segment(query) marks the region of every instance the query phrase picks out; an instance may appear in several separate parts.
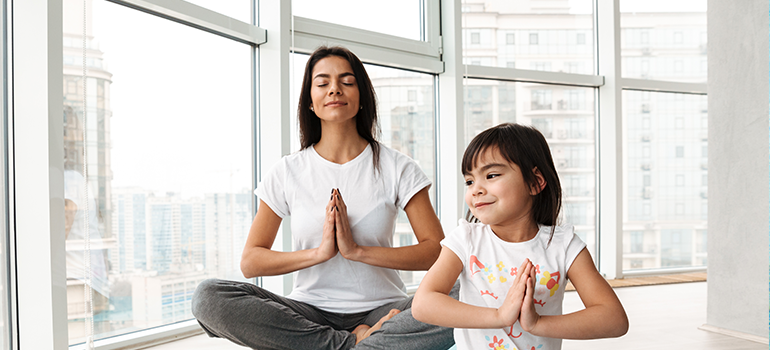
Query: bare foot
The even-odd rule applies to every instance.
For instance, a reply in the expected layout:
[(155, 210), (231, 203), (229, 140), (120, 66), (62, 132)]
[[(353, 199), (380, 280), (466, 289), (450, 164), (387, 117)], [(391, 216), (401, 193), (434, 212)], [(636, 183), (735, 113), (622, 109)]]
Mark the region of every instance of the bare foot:
[(366, 336), (365, 335), (370, 328), (367, 324), (362, 324), (358, 326), (351, 332), (356, 335), (356, 344), (357, 344), (362, 340), (366, 338)]
[[(400, 310), (396, 309), (392, 309), (388, 314), (383, 317), (373, 326), (366, 330), (362, 337), (359, 338), (357, 334), (357, 343), (364, 339), (368, 337), (374, 332), (380, 329), (385, 321), (389, 320), (397, 314), (401, 312)], [(360, 328), (362, 326), (358, 326), (354, 332)]]

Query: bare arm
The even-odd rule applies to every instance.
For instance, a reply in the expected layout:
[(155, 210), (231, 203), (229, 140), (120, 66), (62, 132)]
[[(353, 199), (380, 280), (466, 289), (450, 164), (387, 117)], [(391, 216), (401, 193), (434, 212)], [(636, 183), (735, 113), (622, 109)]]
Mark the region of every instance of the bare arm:
[(431, 204), (427, 186), (413, 196), (405, 208), (406, 213), (418, 242), (414, 245), (394, 248), (371, 246), (360, 246), (353, 241), (347, 217), (347, 208), (341, 195), (334, 198), (335, 204), (339, 209), (336, 215), (337, 229), (337, 241), (340, 253), (347, 259), (362, 262), (370, 265), (401, 270), (428, 270), (436, 260), (441, 250), (439, 242), (444, 238), (443, 230)]
[(281, 252), (270, 250), (273, 244), (282, 220), (270, 207), (260, 200), (257, 214), (251, 226), (241, 259), (241, 270), (245, 278), (286, 274), (318, 264), (328, 260), (337, 254), (334, 239), (333, 229), (334, 225), (333, 209), (331, 205), (327, 205), (326, 212), (326, 219), (324, 223), (323, 242), (318, 248), (289, 252)]
[(524, 296), (529, 275), (528, 271), (533, 270), (532, 264), (528, 259), (524, 261), (520, 269), (523, 273), (518, 274), (507, 294), (502, 306), (498, 309), (467, 304), (451, 298), (448, 294), (462, 270), (462, 263), (455, 253), (448, 248), (443, 247), (439, 258), (423, 279), (415, 295), (412, 306), (412, 312), (415, 319), (426, 323), (448, 327), (459, 328), (505, 328), (514, 324), (517, 320)]
[(534, 285), (529, 283), (522, 308), (520, 322), (523, 329), (533, 335), (566, 339), (592, 339), (624, 336), (628, 329), (628, 320), (622, 305), (612, 289), (596, 269), (587, 249), (583, 249), (578, 255), (568, 271), (568, 275), (585, 306), (583, 310), (564, 315), (552, 316), (540, 316), (535, 312), (533, 300)]

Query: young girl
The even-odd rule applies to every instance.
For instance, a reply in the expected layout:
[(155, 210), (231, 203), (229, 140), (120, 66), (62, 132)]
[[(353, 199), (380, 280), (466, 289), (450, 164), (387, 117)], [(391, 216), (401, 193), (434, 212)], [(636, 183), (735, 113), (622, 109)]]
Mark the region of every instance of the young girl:
[[(467, 188), (465, 200), (472, 214), (470, 222), (461, 219), (459, 226), (441, 242), (443, 247), (438, 259), (426, 275), (414, 297), (412, 312), (415, 319), (428, 323), (455, 328), (454, 335), (458, 349), (532, 350), (561, 349), (561, 339), (588, 339), (621, 336), (627, 332), (628, 322), (624, 309), (613, 291), (596, 269), (585, 244), (574, 234), (572, 226), (556, 226), (561, 204), (561, 188), (546, 139), (533, 127), (507, 123), (486, 130), (472, 140), (461, 161)], [(562, 299), (568, 278), (572, 282), (585, 306), (584, 310), (562, 316)], [(460, 300), (455, 300), (447, 295), (459, 275), (460, 279)]]

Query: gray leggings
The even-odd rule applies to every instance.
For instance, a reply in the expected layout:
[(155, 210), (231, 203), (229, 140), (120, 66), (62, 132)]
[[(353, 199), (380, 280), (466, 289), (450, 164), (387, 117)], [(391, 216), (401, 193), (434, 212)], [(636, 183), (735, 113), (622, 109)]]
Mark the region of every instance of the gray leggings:
[[(414, 319), (411, 313), (412, 297), (384, 305), (367, 312), (348, 314), (327, 312), (305, 303), (282, 297), (249, 283), (213, 279), (209, 279), (198, 285), (192, 300), (192, 312), (206, 333), (211, 337), (221, 337), (240, 345), (260, 350), (271, 349), (392, 349), (446, 350), (454, 344), (453, 329), (423, 323)], [(384, 323), (380, 330), (373, 332), (371, 336), (356, 345), (356, 336), (350, 332), (360, 324), (373, 325), (393, 308), (403, 311)], [(449, 295), (457, 300), (459, 291), (459, 282), (455, 284)]]

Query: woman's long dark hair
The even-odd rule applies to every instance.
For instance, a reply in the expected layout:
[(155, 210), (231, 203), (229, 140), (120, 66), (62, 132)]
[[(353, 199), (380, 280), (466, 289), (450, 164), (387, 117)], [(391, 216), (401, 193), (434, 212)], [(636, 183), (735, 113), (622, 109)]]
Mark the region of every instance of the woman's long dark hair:
[(298, 106), (298, 113), (301, 149), (305, 149), (320, 141), (321, 137), (321, 121), (311, 109), (312, 101), (310, 90), (312, 86), (312, 72), (317, 62), (329, 56), (337, 56), (348, 61), (353, 71), (359, 91), (359, 101), (360, 109), (355, 117), (357, 133), (371, 145), (375, 169), (379, 167), (379, 152), (380, 146), (377, 140), (380, 135), (378, 120), (376, 94), (370, 79), (361, 61), (352, 52), (345, 48), (337, 46), (321, 46), (312, 53), (306, 64)]
[[(477, 135), (469, 144), (463, 156), (462, 163), (462, 174), (468, 175), (476, 165), (479, 158), (486, 150), (496, 148), (505, 159), (519, 166), (525, 182), (531, 186), (537, 186), (537, 180), (532, 170), (536, 167), (544, 178), (546, 185), (538, 194), (534, 196), (531, 213), (534, 221), (542, 225), (553, 226), (549, 240), (549, 244), (554, 233), (561, 207), (562, 190), (547, 141), (541, 133), (533, 127), (512, 123), (503, 123), (488, 129)], [(468, 222), (474, 219), (471, 215), (467, 215)]]

